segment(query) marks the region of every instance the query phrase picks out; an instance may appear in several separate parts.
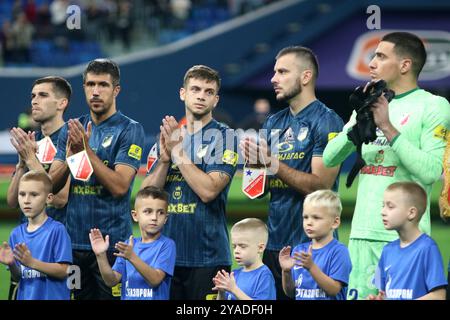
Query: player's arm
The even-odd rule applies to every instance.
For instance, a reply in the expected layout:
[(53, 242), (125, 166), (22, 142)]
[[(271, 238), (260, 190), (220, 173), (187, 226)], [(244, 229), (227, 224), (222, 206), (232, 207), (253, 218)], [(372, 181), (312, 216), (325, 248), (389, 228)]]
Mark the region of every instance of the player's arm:
[(356, 147), (349, 139), (347, 133), (356, 123), (356, 112), (353, 113), (349, 121), (344, 127), (342, 131), (334, 138), (329, 141), (328, 142), (324, 150), (322, 155), (324, 164), (327, 167), (334, 167), (344, 162), (347, 157), (356, 151)]
[(284, 292), (287, 296), (291, 298), (295, 298), (295, 283), (293, 279), (291, 271), (296, 261), (290, 256), (291, 248), (292, 247), (288, 246), (281, 249), (279, 253), (279, 261), (282, 272), (282, 287)]
[(275, 167), (278, 166), (278, 171), (276, 174), (280, 179), (294, 189), (303, 194), (308, 194), (320, 189), (331, 189), (339, 172), (339, 166), (329, 168), (325, 167), (322, 157), (316, 157), (318, 156), (312, 158), (311, 163), (311, 174), (300, 171), (292, 168), (280, 161), (276, 157), (272, 157), (270, 161), (275, 161)]
[(197, 167), (187, 156), (184, 150), (179, 150), (179, 152), (173, 152), (172, 154), (173, 158), (185, 180), (193, 191), (198, 195), (202, 202), (207, 203), (215, 199), (220, 192), (225, 188), (230, 181), (230, 177), (227, 173), (220, 171), (214, 171), (206, 173)]
[(104, 252), (100, 254), (96, 254), (96, 257), (100, 272), (103, 280), (108, 287), (113, 287), (119, 283), (121, 282), (122, 276), (119, 272), (112, 270), (111, 266), (108, 261), (107, 257), (106, 252)]
[(69, 176), (65, 185), (58, 193), (54, 195), (51, 202), (49, 202), (49, 205), (51, 205), (56, 208), (62, 208), (67, 204), (68, 200), (69, 193), (70, 187), (70, 178)]
[(450, 106), (446, 100), (437, 100), (428, 106), (428, 110), (424, 113), (424, 120), (421, 130), (420, 147), (415, 146), (408, 140), (407, 136), (400, 133), (392, 124), (389, 119), (388, 111), (388, 103), (385, 97), (381, 96), (373, 106), (372, 108), (374, 115), (375, 122), (382, 131), (396, 154), (405, 168), (424, 185), (429, 185), (437, 181), (442, 173), (442, 160), (445, 144), (445, 131), (449, 128), (448, 119), (450, 119)]
[(320, 288), (321, 288), (330, 296), (335, 296), (341, 291), (342, 287), (342, 283), (339, 281), (333, 279), (328, 276), (324, 273), (322, 271), (316, 264), (313, 264), (309, 271), (314, 280), (316, 281)]
[(446, 291), (444, 288), (440, 288), (435, 290), (434, 290), (423, 296), (417, 299), (418, 300), (445, 300), (446, 298)]
[(23, 265), (30, 268), (41, 272), (51, 277), (59, 279), (65, 279), (67, 276), (68, 263), (50, 263), (41, 261), (33, 257), (30, 250), (28, 248), (25, 243), (19, 243), (14, 248), (14, 255), (15, 259), (19, 261)]
[(63, 189), (66, 184), (69, 177), (70, 171), (66, 162), (62, 160), (56, 159), (52, 162), (49, 172), (49, 174), (52, 180), (53, 184), (53, 193), (55, 194), (59, 193), (59, 191)]
[(141, 189), (152, 185), (161, 188), (165, 186), (167, 176), (171, 163), (171, 159), (170, 155), (167, 150), (164, 138), (161, 133), (159, 136), (159, 156), (157, 161), (154, 165), (155, 167), (146, 177), (142, 183)]
[(128, 165), (118, 164), (114, 167), (114, 170), (105, 165), (103, 162), (95, 153), (90, 147), (86, 146), (86, 150), (94, 171), (94, 173), (97, 179), (114, 197), (118, 198), (123, 196), (127, 193), (130, 186), (136, 174), (136, 169)]
[(16, 169), (14, 174), (8, 187), (7, 194), (7, 203), (9, 207), (14, 208), (18, 207), (18, 190), (19, 184), (21, 177), (25, 174), (26, 170), (25, 163), (21, 160), (18, 161), (20, 162), (16, 165)]
[(129, 261), (142, 276), (145, 280), (150, 286), (155, 287), (159, 286), (166, 276), (166, 273), (162, 270), (153, 268), (146, 263), (133, 252), (129, 260)]

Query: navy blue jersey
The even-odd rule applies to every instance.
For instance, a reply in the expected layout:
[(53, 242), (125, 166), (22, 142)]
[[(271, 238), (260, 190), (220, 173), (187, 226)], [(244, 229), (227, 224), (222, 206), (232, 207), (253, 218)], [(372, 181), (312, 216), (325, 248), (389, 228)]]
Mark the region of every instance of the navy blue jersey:
[[(320, 100), (315, 100), (296, 115), (292, 115), (289, 108), (284, 109), (268, 118), (263, 127), (267, 132), (268, 143), (273, 153), (277, 151), (279, 160), (293, 169), (307, 173), (311, 173), (311, 162), (313, 157), (321, 157), (327, 142), (341, 131), (343, 126), (343, 121), (335, 112), (327, 107)], [(268, 183), (268, 189), (271, 194), (268, 221), (269, 237), (267, 249), (272, 250), (279, 250), (288, 245), (293, 246), (310, 240), (304, 233), (303, 228), (302, 216), (304, 196), (286, 184), (276, 176), (269, 176)], [(336, 192), (339, 177), (337, 177), (333, 187)], [(274, 139), (278, 135), (280, 139)]]
[(401, 300), (410, 300), (419, 298), (438, 288), (447, 286), (442, 259), (439, 249), (435, 241), (426, 234), (423, 234), (412, 243), (405, 247), (400, 247), (400, 240), (398, 239), (387, 244), (383, 249), (379, 262), (375, 278), (375, 285), (386, 293), (386, 299)]
[[(27, 231), (28, 222), (20, 225), (12, 230), (9, 240), (9, 245), (13, 248), (20, 243), (25, 243), (35, 259), (48, 263), (61, 263), (72, 264), (72, 251), (70, 238), (64, 226), (60, 223), (48, 217), (46, 221), (36, 230), (32, 232)], [(16, 261), (20, 269), (21, 279), (20, 277), (17, 299), (20, 300), (70, 300), (70, 290), (66, 283), (66, 279), (56, 279), (38, 271), (24, 266)]]
[[(163, 230), (164, 234), (175, 241), (177, 254), (176, 266), (191, 267), (212, 267), (220, 265), (231, 265), (231, 260), (225, 210), (230, 183), (218, 195), (215, 199), (208, 203), (203, 203), (196, 193), (190, 188), (176, 165), (171, 165), (167, 175), (165, 189), (169, 194), (169, 210), (170, 216)], [(192, 135), (187, 134), (183, 142), (183, 147), (194, 164), (201, 170), (206, 173), (217, 171), (227, 174), (231, 181), (236, 170), (237, 160), (237, 140), (233, 130), (229, 129), (227, 126), (216, 121), (212, 120), (198, 132)]]
[[(341, 282), (342, 287), (339, 293), (334, 297), (328, 296), (324, 290), (320, 287), (311, 275), (310, 272), (301, 266), (296, 265), (292, 268), (291, 273), (292, 277), (295, 282), (295, 300), (345, 300), (347, 295), (347, 287), (352, 266), (348, 249), (341, 243), (334, 238), (330, 243), (319, 249), (312, 249), (312, 258), (314, 262), (323, 273), (332, 279)], [(310, 244), (308, 243), (303, 243), (292, 249), (291, 257), (294, 257), (294, 252), (307, 252)]]
[[(133, 181), (130, 185), (127, 194), (119, 198), (115, 198), (97, 179), (94, 172), (88, 182), (78, 181), (71, 176), (71, 183), (68, 202), (66, 211), (67, 215), (66, 225), (72, 240), (72, 245), (75, 250), (91, 250), (90, 240), (88, 236), (91, 228), (99, 228), (103, 234), (110, 236), (111, 251), (116, 242), (126, 240), (132, 233), (130, 197)], [(113, 170), (116, 165), (127, 165), (137, 170), (139, 169), (144, 141), (144, 131), (141, 124), (125, 116), (120, 111), (96, 126), (92, 120), (92, 133), (89, 140), (89, 145), (103, 163)], [(68, 125), (64, 125), (59, 138), (58, 151), (54, 161), (66, 161), (66, 146)], [(85, 128), (91, 119), (89, 115), (83, 115), (79, 120)]]

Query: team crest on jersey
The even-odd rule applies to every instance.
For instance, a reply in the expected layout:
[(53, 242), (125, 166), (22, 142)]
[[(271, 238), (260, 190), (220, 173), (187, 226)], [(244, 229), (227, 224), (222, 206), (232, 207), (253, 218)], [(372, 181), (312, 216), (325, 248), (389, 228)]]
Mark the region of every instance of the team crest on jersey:
[(301, 287), (303, 279), (303, 274), (300, 274), (296, 281), (295, 280), (296, 284), (296, 287)]
[(294, 133), (291, 127), (289, 127), (289, 130), (288, 128), (284, 135), (284, 141), (287, 142), (293, 142), (295, 140), (294, 135)]
[(409, 120), (410, 116), (410, 114), (403, 114), (400, 121), (400, 125), (402, 126), (406, 124)]
[(102, 144), (101, 144), (103, 148), (106, 148), (110, 146), (112, 142), (113, 136), (114, 135), (109, 135), (107, 136), (106, 136), (103, 140)]
[(380, 163), (383, 162), (384, 158), (384, 150), (379, 150), (375, 157), (375, 161), (376, 163)]
[(198, 158), (202, 158), (206, 155), (208, 147), (208, 145), (206, 144), (201, 144), (203, 145), (199, 146), (198, 151), (197, 149), (196, 155)]
[(301, 127), (299, 131), (299, 133), (297, 137), (297, 140), (301, 142), (302, 141), (307, 137), (309, 129), (307, 128), (309, 127)]
[(174, 199), (178, 200), (181, 199), (182, 195), (182, 191), (180, 186), (177, 186), (174, 191), (172, 195)]

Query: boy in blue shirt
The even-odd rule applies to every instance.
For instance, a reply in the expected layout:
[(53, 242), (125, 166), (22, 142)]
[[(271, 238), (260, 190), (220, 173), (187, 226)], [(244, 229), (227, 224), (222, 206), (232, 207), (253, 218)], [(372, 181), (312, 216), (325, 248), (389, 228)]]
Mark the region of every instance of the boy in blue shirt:
[(176, 251), (174, 241), (160, 233), (168, 218), (168, 194), (160, 188), (149, 186), (139, 191), (136, 196), (135, 205), (136, 210), (132, 210), (133, 220), (139, 224), (141, 238), (135, 239), (131, 235), (127, 242), (118, 242), (114, 248), (119, 252), (114, 254), (117, 258), (112, 269), (109, 263), (106, 254), (109, 247), (109, 234), (103, 239), (100, 229), (92, 229), (89, 235), (91, 245), (96, 257), (102, 277), (108, 287), (113, 287), (120, 282), (122, 283), (121, 300), (169, 300), (170, 282), (174, 271)]
[(305, 233), (311, 239), (311, 243), (303, 243), (296, 246), (290, 255), (291, 246), (284, 247), (280, 252), (279, 260), (282, 271), (282, 281), (283, 289), (286, 295), (297, 300), (345, 300), (350, 271), (352, 267), (348, 250), (345, 246), (333, 237), (333, 233), (339, 226), (342, 207), (338, 194), (330, 190), (318, 190), (308, 195), (305, 199), (303, 207), (303, 226)]
[(384, 194), (383, 207), (381, 214), (384, 227), (388, 230), (396, 230), (400, 238), (387, 244), (383, 249), (375, 276), (375, 284), (379, 291), (377, 295), (369, 295), (369, 300), (381, 300), (385, 299), (406, 300), (418, 299), (423, 300), (445, 300), (445, 289), (447, 285), (442, 259), (438, 246), (427, 234), (421, 232), (418, 226), (427, 206), (427, 197), (423, 188), (415, 182), (397, 182), (389, 185)]
[(268, 230), (266, 224), (259, 219), (253, 218), (247, 218), (236, 223), (231, 230), (231, 240), (235, 260), (242, 267), (235, 270), (230, 274), (224, 270), (219, 271), (213, 279), (214, 286), (213, 290), (218, 290), (217, 300), (276, 300), (276, 291), (274, 278), (270, 270), (262, 261), (262, 255), (265, 249), (268, 239)]
[(47, 203), (51, 202), (53, 197), (52, 191), (52, 183), (50, 178), (44, 171), (29, 171), (20, 178), (18, 193), (18, 202), (23, 213), (29, 221), (13, 229), (8, 243), (4, 242), (0, 248), (0, 262), (8, 266), (14, 280), (19, 280), (19, 284), (17, 296), (17, 300), (70, 300), (70, 290), (66, 282), (68, 268), (72, 261), (72, 251), (70, 238), (64, 226), (60, 223), (47, 216), (45, 209)]

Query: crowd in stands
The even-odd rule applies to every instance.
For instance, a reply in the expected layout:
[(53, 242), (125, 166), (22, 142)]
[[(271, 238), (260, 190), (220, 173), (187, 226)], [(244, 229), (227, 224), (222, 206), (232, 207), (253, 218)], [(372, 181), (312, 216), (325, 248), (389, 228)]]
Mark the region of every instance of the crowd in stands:
[[(166, 44), (250, 11), (275, 0), (110, 0), (1, 0), (0, 5), (0, 34), (1, 60), (5, 66), (11, 65), (16, 66), (26, 65), (37, 66), (64, 66), (83, 62), (108, 53), (108, 45), (118, 42), (124, 53), (132, 50), (133, 44), (142, 39), (155, 39), (150, 45)], [(67, 9), (71, 4), (81, 7), (81, 29), (68, 29), (66, 23), (68, 16)]]

